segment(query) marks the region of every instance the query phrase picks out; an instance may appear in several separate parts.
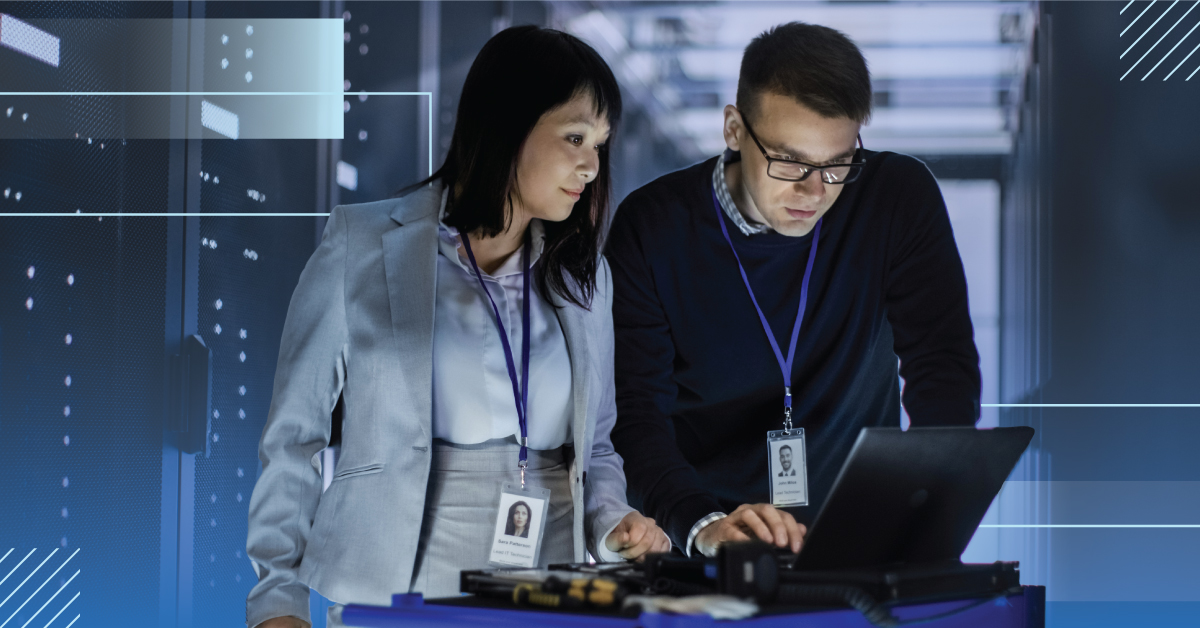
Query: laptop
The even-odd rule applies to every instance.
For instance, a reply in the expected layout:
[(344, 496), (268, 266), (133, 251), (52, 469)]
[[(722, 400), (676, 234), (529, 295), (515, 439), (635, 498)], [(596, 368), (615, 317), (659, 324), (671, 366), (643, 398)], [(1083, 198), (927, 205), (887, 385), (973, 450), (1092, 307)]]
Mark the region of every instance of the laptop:
[(792, 570), (827, 571), (898, 565), (957, 563), (1001, 487), (1032, 439), (1034, 429), (1022, 426), (990, 429), (967, 427), (883, 428), (865, 428), (861, 431), (826, 500), (809, 530)]

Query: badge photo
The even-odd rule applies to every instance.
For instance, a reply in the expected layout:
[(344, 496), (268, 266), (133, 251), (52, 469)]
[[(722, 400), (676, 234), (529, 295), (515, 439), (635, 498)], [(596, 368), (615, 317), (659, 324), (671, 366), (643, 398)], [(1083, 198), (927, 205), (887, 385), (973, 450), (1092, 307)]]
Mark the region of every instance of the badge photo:
[(493, 540), (488, 565), (504, 567), (537, 567), (550, 495), (549, 489), (532, 487), (523, 488), (517, 484), (505, 484), (500, 494)]
[(803, 427), (768, 432), (768, 448), (769, 474), (772, 504), (776, 506), (803, 506), (808, 504), (806, 455)]

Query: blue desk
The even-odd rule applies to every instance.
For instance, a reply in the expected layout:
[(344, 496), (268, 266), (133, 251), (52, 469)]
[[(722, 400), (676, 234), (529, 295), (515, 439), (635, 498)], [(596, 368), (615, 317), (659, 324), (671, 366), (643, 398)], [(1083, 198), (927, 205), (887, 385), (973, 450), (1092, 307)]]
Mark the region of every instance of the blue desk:
[[(719, 624), (748, 628), (874, 628), (871, 624), (856, 611), (848, 609), (826, 610), (760, 616), (734, 622), (718, 622), (706, 616), (686, 616), (643, 613), (637, 617), (622, 617), (507, 608), (490, 608), (426, 603), (420, 594), (394, 595), (392, 607), (346, 605), (342, 617), (344, 624), (369, 628), (446, 628), (450, 627), (525, 628), (709, 628)], [(1025, 586), (1020, 594), (1010, 595), (933, 622), (918, 624), (923, 628), (1044, 628), (1045, 587)], [(978, 603), (978, 598), (892, 607), (893, 614), (903, 621), (936, 615)]]

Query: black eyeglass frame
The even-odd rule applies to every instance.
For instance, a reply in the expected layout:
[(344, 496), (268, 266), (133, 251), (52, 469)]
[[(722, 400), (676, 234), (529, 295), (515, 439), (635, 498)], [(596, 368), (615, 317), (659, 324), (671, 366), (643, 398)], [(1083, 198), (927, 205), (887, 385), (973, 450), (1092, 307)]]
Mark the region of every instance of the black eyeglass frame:
[[(837, 185), (842, 185), (853, 182), (860, 176), (862, 170), (866, 163), (865, 161), (854, 161), (844, 164), (831, 164), (824, 167), (793, 160), (770, 157), (765, 149), (753, 131), (743, 115), (741, 117), (743, 125), (768, 163), (767, 172), (769, 177), (778, 180), (793, 182), (805, 181), (814, 171), (821, 171), (821, 181), (826, 184)], [(780, 177), (771, 174), (771, 165), (774, 161), (802, 166), (808, 169), (806, 173), (797, 179)], [(825, 169), (851, 167), (847, 178), (841, 181), (827, 181), (824, 175)], [(865, 150), (860, 133), (857, 137), (858, 147), (855, 153), (855, 157), (859, 156), (861, 150)]]

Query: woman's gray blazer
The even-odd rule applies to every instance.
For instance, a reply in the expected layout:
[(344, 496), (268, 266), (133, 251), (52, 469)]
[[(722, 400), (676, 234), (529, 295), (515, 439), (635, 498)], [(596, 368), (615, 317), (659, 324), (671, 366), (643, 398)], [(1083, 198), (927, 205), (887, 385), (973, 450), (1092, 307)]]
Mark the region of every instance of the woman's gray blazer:
[[(247, 552), (260, 578), (247, 599), (247, 623), (252, 627), (271, 617), (290, 615), (308, 620), (310, 586), (337, 603), (390, 604), (390, 595), (409, 591), (431, 463), (432, 374), (436, 260), (441, 184), (436, 182), (402, 198), (334, 207), (320, 244), (308, 262), (291, 299), (282, 336), (270, 410), (258, 450), (263, 467), (250, 501)], [(622, 462), (608, 438), (616, 417), (613, 373), (612, 284), (608, 265), (602, 258), (590, 312), (551, 294), (567, 343), (572, 371), (575, 457), (570, 469), (574, 517), (574, 560), (585, 561), (585, 547), (594, 550), (599, 537), (632, 510), (626, 503)], [(340, 395), (344, 398), (344, 421), (339, 461), (330, 487), (323, 494), (319, 454), (330, 441), (332, 411)]]

